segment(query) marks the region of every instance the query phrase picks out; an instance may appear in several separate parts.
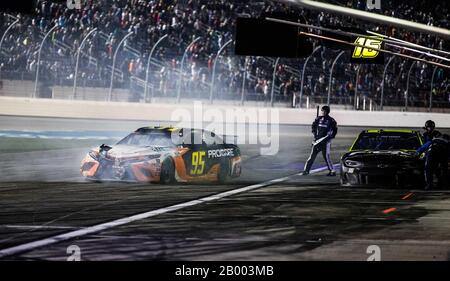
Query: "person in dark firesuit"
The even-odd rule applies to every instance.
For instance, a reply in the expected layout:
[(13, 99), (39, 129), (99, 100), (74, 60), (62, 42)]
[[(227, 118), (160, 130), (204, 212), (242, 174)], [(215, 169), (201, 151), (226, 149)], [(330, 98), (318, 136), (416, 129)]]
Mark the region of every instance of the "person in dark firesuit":
[(436, 130), (435, 129), (435, 122), (431, 120), (429, 120), (425, 122), (425, 126), (422, 128), (426, 131), (423, 134), (424, 139), (424, 143), (428, 143), (427, 142), (432, 140), (436, 135), (436, 134), (440, 134), (440, 132)]
[(438, 175), (439, 182), (439, 188), (448, 188), (448, 163), (450, 155), (450, 136), (447, 134), (442, 135), (442, 134), (438, 132), (434, 134), (434, 138), (423, 144), (416, 152), (417, 155), (421, 155), (425, 151), (425, 166), (424, 170), (425, 178), (425, 190), (433, 189), (433, 180), (434, 174)]
[(311, 153), (305, 165), (302, 175), (309, 175), (312, 166), (318, 153), (321, 152), (326, 163), (329, 171), (328, 176), (335, 176), (336, 174), (330, 157), (331, 145), (331, 140), (335, 138), (338, 130), (337, 126), (337, 122), (333, 118), (329, 116), (330, 110), (330, 106), (323, 106), (321, 110), (321, 115), (316, 118), (312, 125), (312, 131), (314, 138)]

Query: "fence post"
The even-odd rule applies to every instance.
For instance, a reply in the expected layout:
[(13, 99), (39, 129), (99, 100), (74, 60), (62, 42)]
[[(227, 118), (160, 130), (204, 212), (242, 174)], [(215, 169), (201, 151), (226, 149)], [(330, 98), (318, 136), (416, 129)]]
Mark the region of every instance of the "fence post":
[[(11, 30), (11, 28), (19, 22), (19, 19), (16, 20), (8, 26), (4, 33), (3, 34), (0, 41), (0, 52), (1, 54), (1, 49), (5, 38), (6, 38), (7, 33)], [(0, 79), (1, 77), (1, 67), (0, 69)]]
[(181, 86), (183, 78), (183, 69), (185, 58), (190, 47), (194, 44), (199, 40), (201, 39), (201, 37), (197, 37), (187, 46), (182, 57), (182, 59), (180, 65), (179, 76), (179, 80), (177, 94), (177, 103), (179, 103), (181, 98)]
[(241, 105), (244, 105), (244, 101), (245, 89), (246, 78), (247, 72), (246, 63), (244, 63), (243, 78), (243, 80), (241, 92)]
[[(167, 34), (159, 38), (159, 39), (153, 46), (149, 54), (148, 61), (147, 59), (146, 72), (145, 81), (144, 98), (144, 102), (147, 102), (148, 90), (149, 71), (150, 67), (151, 60), (154, 52), (156, 48), (164, 39), (168, 37), (168, 35)], [(153, 91), (154, 85), (153, 85), (151, 98), (153, 98)]]
[(229, 40), (219, 49), (214, 60), (212, 74), (210, 90), (210, 102), (212, 105), (213, 101), (213, 97), (214, 87), (215, 77), (216, 67), (217, 61), (221, 53), (229, 44), (233, 42), (233, 40)]
[(274, 92), (275, 84), (276, 72), (277, 68), (280, 58), (278, 57), (275, 62), (273, 74), (272, 78), (271, 97), (270, 104), (271, 102), (271, 107), (273, 107), (274, 103)]
[(78, 70), (79, 66), (79, 62), (80, 54), (83, 48), (85, 43), (90, 36), (96, 31), (97, 31), (97, 28), (95, 28), (89, 32), (82, 41), (77, 51), (76, 62), (74, 74), (74, 81), (73, 88), (72, 99), (75, 99), (76, 95), (77, 83)]
[(358, 109), (357, 108), (357, 99), (359, 102), (358, 91), (358, 83), (360, 74), (360, 70), (362, 66), (363, 65), (359, 65), (357, 68), (356, 76), (354, 96), (354, 110)]
[(45, 41), (52, 31), (53, 32), (56, 28), (60, 27), (57, 24), (51, 28), (45, 35), (40, 45), (38, 53), (38, 57), (36, 71), (35, 83), (35, 87), (32, 98), (33, 97), (34, 99), (37, 95), (37, 92), (39, 76), (40, 65), (41, 57), (41, 52)]
[(436, 71), (438, 67), (436, 65), (433, 70), (431, 82), (430, 96), (429, 99), (429, 107), (428, 111), (431, 112), (432, 110), (433, 94), (434, 82), (434, 78)]
[(409, 87), (410, 75), (414, 66), (416, 65), (417, 61), (414, 61), (411, 65), (409, 70), (408, 73), (407, 80), (407, 84), (405, 94), (405, 111), (409, 110), (408, 109), (408, 103), (409, 91)]
[(307, 57), (303, 66), (301, 77), (301, 84), (299, 100), (299, 106), (301, 109), (302, 105), (303, 90), (304, 86), (304, 77), (306, 69), (306, 67), (310, 59), (316, 52), (317, 51), (321, 48), (321, 46), (317, 46), (313, 51), (310, 56)]
[(116, 61), (117, 56), (119, 49), (120, 51), (121, 46), (125, 41), (126, 39), (132, 35), (133, 35), (133, 32), (130, 32), (120, 41), (115, 51), (113, 58), (113, 60), (111, 72), (111, 76), (109, 92), (108, 97), (108, 101), (111, 101), (112, 97), (113, 84), (114, 78), (114, 73)]
[(334, 67), (336, 63), (340, 57), (341, 55), (345, 53), (345, 51), (341, 51), (337, 56), (333, 62), (332, 65), (330, 72), (329, 81), (328, 95), (327, 100), (327, 105), (330, 105), (331, 92), (332, 82), (332, 76), (334, 68)]
[(380, 106), (380, 110), (383, 111), (384, 99), (384, 92), (385, 82), (385, 78), (387, 71), (388, 67), (392, 61), (395, 57), (396, 56), (392, 56), (388, 61), (384, 68), (382, 81), (381, 85), (381, 89)]

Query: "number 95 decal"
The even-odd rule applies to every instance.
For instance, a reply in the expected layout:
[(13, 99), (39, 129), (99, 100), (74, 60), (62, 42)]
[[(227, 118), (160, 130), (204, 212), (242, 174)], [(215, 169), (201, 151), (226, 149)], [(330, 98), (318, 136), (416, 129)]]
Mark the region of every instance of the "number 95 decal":
[(204, 156), (207, 154), (205, 153), (207, 152), (203, 151), (192, 152), (192, 167), (191, 172), (190, 170), (191, 175), (201, 175), (204, 173), (205, 167), (205, 163)]

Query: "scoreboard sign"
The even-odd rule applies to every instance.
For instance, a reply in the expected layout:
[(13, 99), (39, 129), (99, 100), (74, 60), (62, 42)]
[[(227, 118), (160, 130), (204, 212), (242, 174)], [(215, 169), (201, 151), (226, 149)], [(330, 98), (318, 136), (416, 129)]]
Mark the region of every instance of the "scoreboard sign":
[(384, 53), (380, 51), (383, 47), (383, 42), (382, 38), (374, 36), (368, 37), (358, 37), (352, 42), (358, 46), (353, 46), (350, 61), (351, 63), (368, 64), (384, 64)]
[[(376, 60), (375, 63), (379, 63), (377, 59), (380, 55), (383, 56), (383, 54), (379, 51), (382, 47), (383, 42), (380, 37), (372, 36), (374, 37), (357, 37), (354, 43), (359, 46), (354, 46), (353, 52), (351, 57), (354, 63), (359, 59), (368, 60), (373, 59), (371, 60)], [(363, 62), (369, 62), (367, 61), (360, 61)], [(383, 61), (380, 62), (383, 63)]]
[(351, 46), (348, 44), (327, 40), (326, 39), (322, 40), (322, 44), (328, 48), (347, 51), (351, 63), (364, 64), (384, 64), (384, 53), (380, 51), (383, 47), (384, 42), (382, 38), (377, 36), (372, 36), (363, 30), (352, 27), (347, 27), (325, 26), (328, 28), (334, 30), (339, 29), (339, 30), (355, 34), (360, 34), (363, 36), (355, 36), (348, 34), (338, 34), (328, 31), (323, 32), (324, 36), (355, 44), (356, 45)]

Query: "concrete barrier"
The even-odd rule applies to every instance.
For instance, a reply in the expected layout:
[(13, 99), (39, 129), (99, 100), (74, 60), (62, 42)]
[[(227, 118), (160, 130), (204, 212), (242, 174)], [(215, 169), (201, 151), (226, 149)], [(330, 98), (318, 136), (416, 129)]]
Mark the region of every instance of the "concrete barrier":
[[(109, 90), (105, 88), (83, 87), (78, 87), (76, 93), (75, 100), (100, 101), (106, 101), (108, 98)], [(52, 89), (52, 99), (61, 99), (65, 100), (73, 98), (73, 87), (61, 86), (53, 86)], [(117, 101), (126, 102), (131, 101), (131, 97), (129, 91), (124, 89), (114, 89), (112, 93), (112, 100)]]
[(0, 96), (24, 97), (31, 97), (31, 96), (34, 91), (34, 82), (26, 80), (9, 80), (3, 79), (5, 80), (0, 80)]
[[(278, 122), (282, 124), (295, 124), (310, 125), (316, 116), (316, 109), (269, 108), (257, 107), (226, 106), (202, 104), (199, 111), (199, 104), (191, 102), (185, 102), (181, 104), (151, 104), (137, 103), (66, 100), (38, 99), (11, 97), (0, 97), (0, 115), (25, 116), (65, 118), (128, 120), (173, 121), (174, 114), (184, 113), (191, 116), (192, 121), (199, 121), (204, 116), (213, 113), (229, 113), (241, 116), (252, 114), (264, 115), (269, 111), (273, 117), (278, 113), (278, 118), (269, 119), (267, 123)], [(439, 128), (450, 128), (450, 114), (434, 113), (357, 111), (336, 110), (332, 109), (331, 114), (337, 121), (340, 126), (383, 127), (421, 127), (429, 119), (434, 120)], [(255, 122), (265, 123), (260, 120)]]

